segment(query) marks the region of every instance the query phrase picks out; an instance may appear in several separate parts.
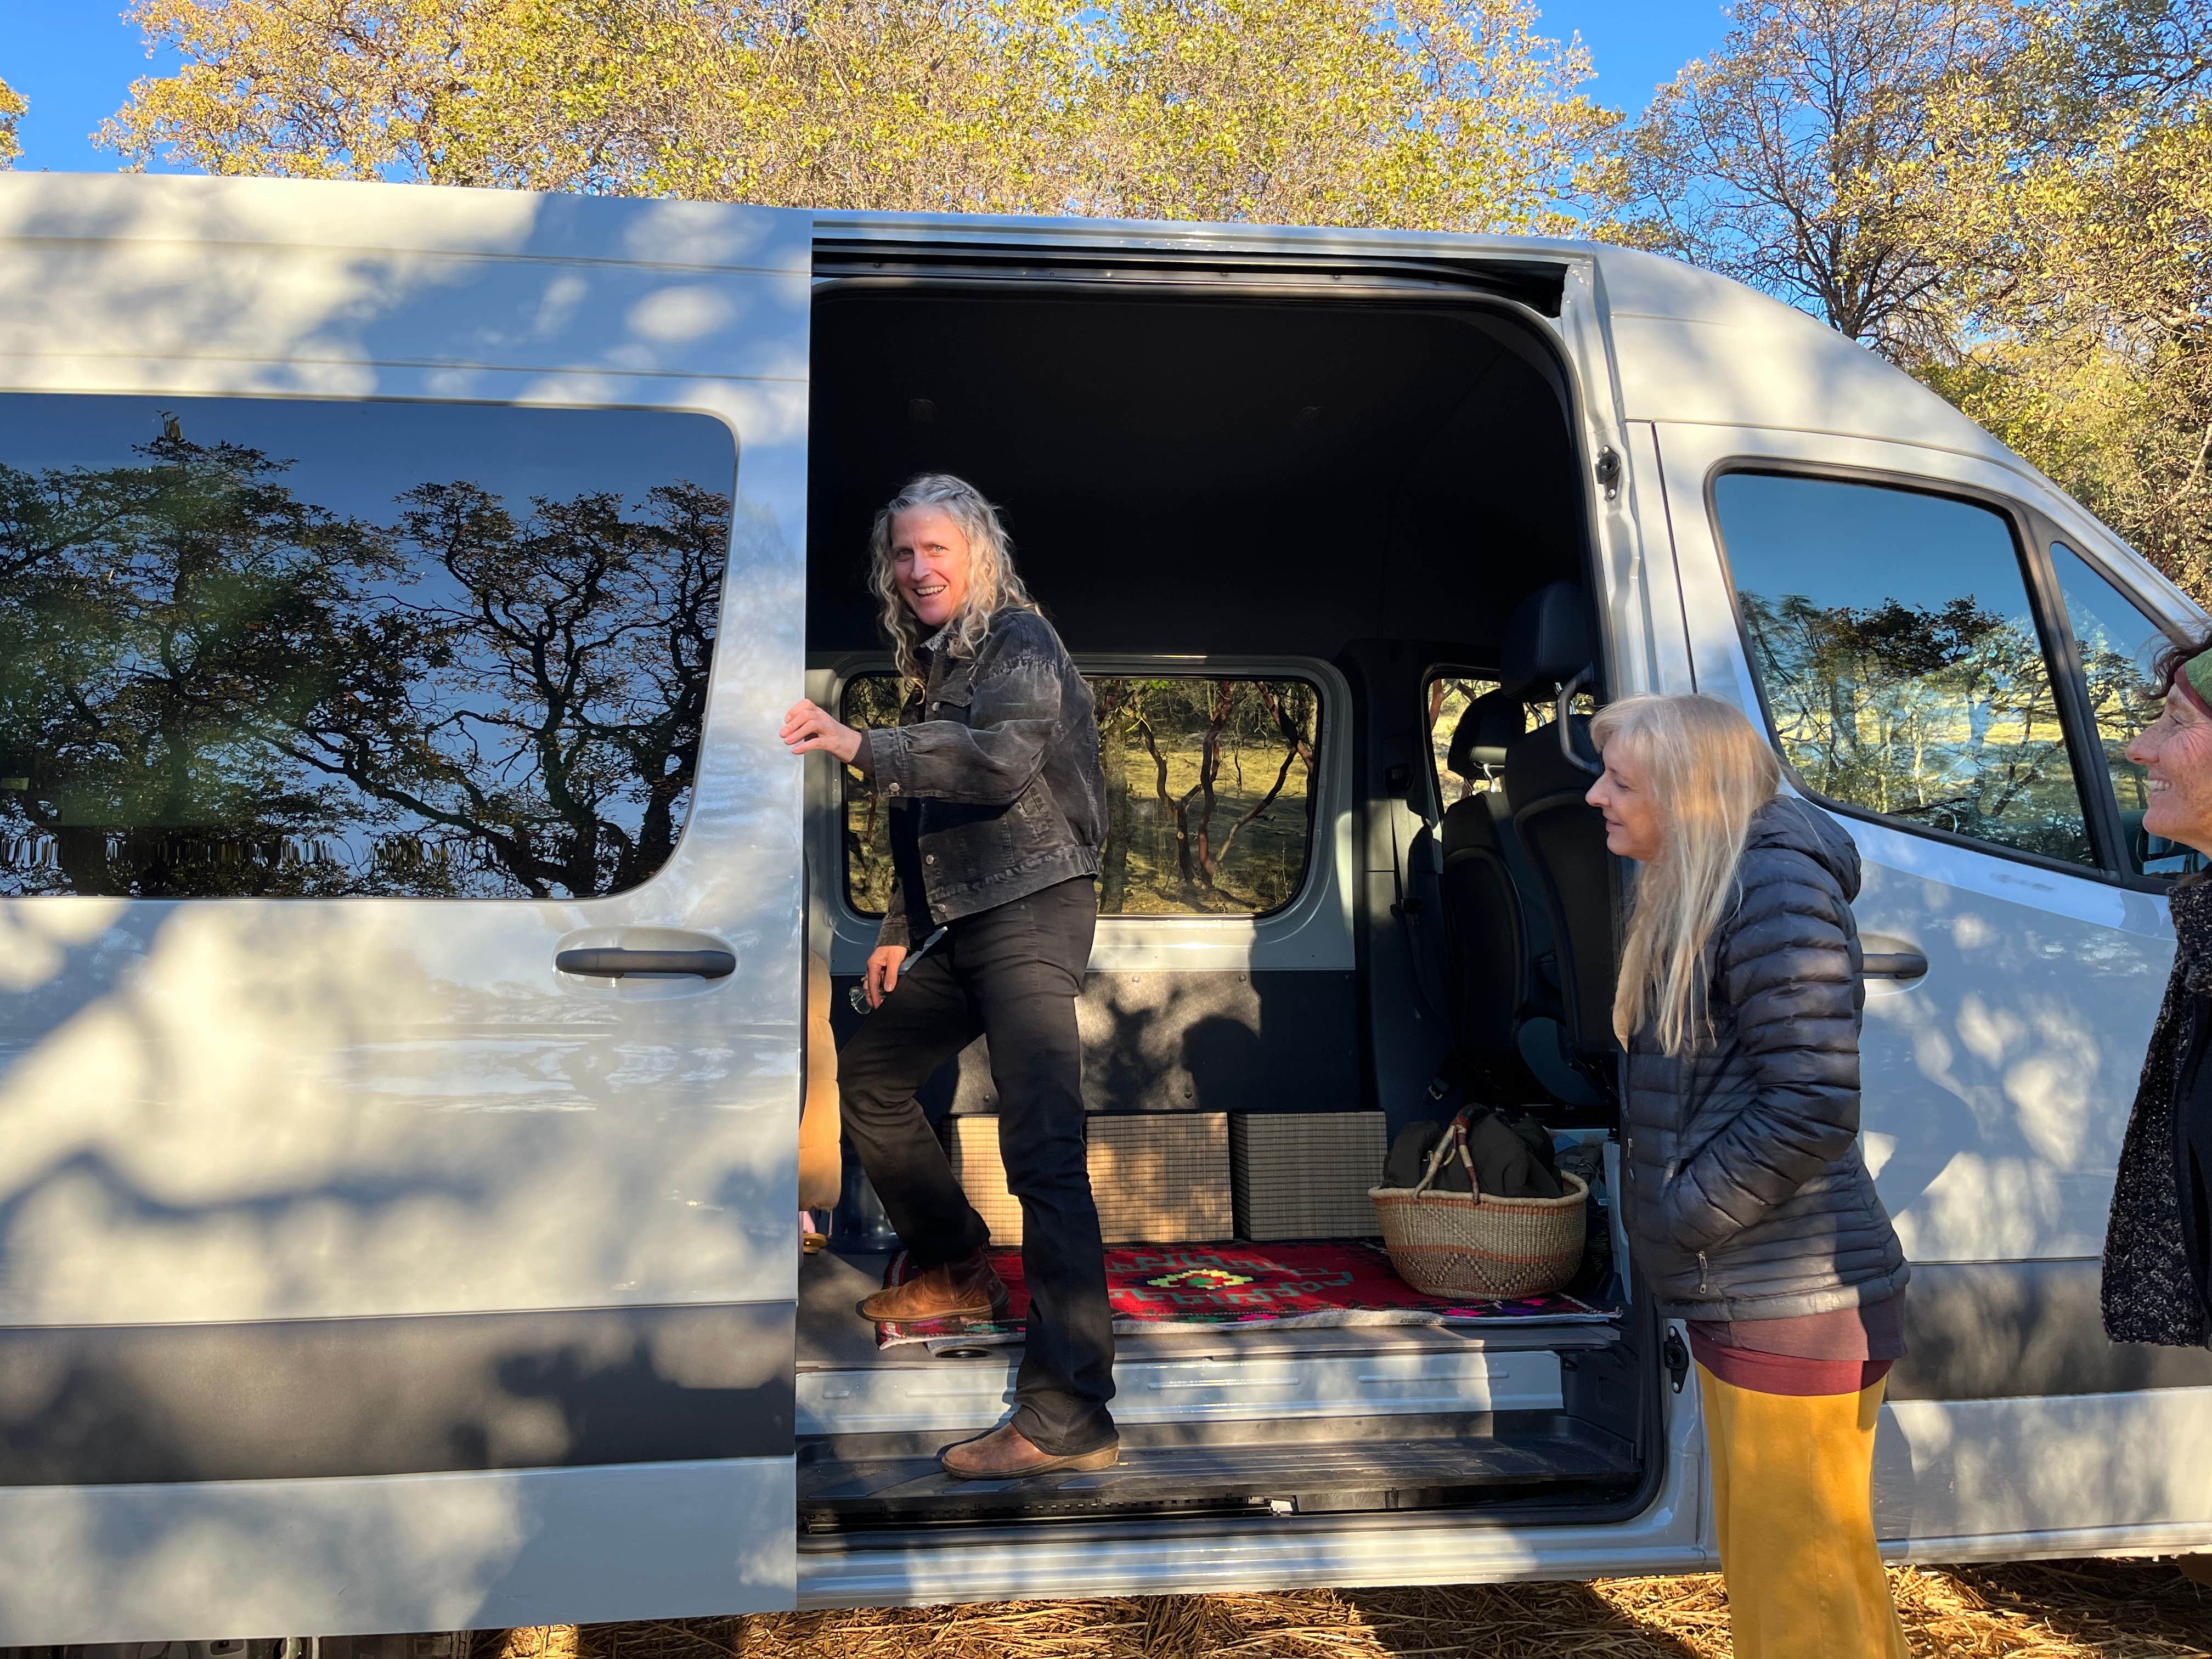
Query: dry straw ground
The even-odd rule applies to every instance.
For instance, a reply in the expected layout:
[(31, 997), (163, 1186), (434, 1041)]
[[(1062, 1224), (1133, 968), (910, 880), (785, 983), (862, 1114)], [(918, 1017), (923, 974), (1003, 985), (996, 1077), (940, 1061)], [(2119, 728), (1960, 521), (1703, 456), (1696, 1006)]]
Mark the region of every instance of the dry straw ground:
[[(1717, 1577), (1686, 1577), (1595, 1583), (1000, 1603), (915, 1610), (866, 1610), (483, 1633), (472, 1659), (1727, 1659), (1726, 1609)], [(1919, 1659), (2206, 1659), (2212, 1655), (2212, 1589), (2189, 1583), (2171, 1562), (2075, 1561), (1981, 1568), (1894, 1570), (1892, 1587)]]

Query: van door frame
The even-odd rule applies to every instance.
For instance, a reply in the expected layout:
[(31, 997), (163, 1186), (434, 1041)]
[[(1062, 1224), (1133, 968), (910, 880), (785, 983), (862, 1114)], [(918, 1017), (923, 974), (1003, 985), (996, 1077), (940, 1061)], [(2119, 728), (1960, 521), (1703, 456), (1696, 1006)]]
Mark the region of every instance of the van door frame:
[[(562, 926), (681, 926), (684, 896), (721, 884), (715, 925), (747, 932), (757, 994), (717, 1039), (738, 1043), (736, 1087), (699, 1108), (726, 1152), (730, 1134), (750, 1136), (704, 1199), (669, 1194), (650, 1235), (630, 1216), (621, 1249), (586, 1253), (608, 1282), (635, 1268), (644, 1286), (571, 1279), (523, 1259), (538, 1301), (470, 1303), (465, 1250), (442, 1264), (465, 1287), (444, 1306), (348, 1308), (369, 1277), (309, 1273), (319, 1218), (308, 1215), (272, 1282), (322, 1303), (175, 1322), (13, 1328), (25, 1341), (154, 1331), (197, 1366), (177, 1373), (219, 1420), (224, 1399), (287, 1352), (330, 1355), (368, 1325), (423, 1417), (451, 1416), (436, 1455), (495, 1464), (0, 1487), (0, 1643), (23, 1646), (278, 1633), (349, 1635), (524, 1623), (596, 1622), (788, 1607), (796, 1592), (790, 1323), (795, 1312), (796, 1204), (754, 1202), (789, 1188), (796, 1156), (769, 1128), (799, 1114), (798, 777), (771, 735), (788, 694), (761, 666), (800, 665), (797, 625), (765, 610), (732, 548), (706, 728), (758, 734), (702, 759), (691, 817), (788, 876), (732, 894), (731, 872), (684, 868), (682, 843), (660, 878), (601, 899), (517, 902), (495, 930), (516, 948), (497, 964), (533, 994), (624, 999), (617, 981), (562, 981), (553, 963)], [(793, 331), (804, 363), (805, 219), (797, 211), (321, 181), (9, 174), (0, 184), (0, 277), (24, 302), (0, 313), (0, 388), (17, 392), (246, 397), (685, 410), (716, 418), (735, 440), (738, 520), (766, 537), (765, 568), (791, 577), (804, 522), (805, 386), (787, 372)], [(206, 935), (261, 905), (372, 906), (380, 900), (110, 900), (68, 896), (0, 902), (46, 907), (53, 938), (85, 955), (110, 927), (124, 958), (153, 910), (187, 911)], [(419, 1244), (467, 1206), (426, 1180), (415, 1192), (371, 1161), (331, 1172), (332, 1202), (354, 1187), (403, 1234), (412, 1199)], [(622, 1432), (622, 1405), (653, 1409), (624, 1370), (693, 1396), (675, 1431), (696, 1436), (679, 1456)], [(407, 967), (462, 961), (477, 986), (502, 984), (449, 922)], [(471, 1450), (471, 1412), (495, 1407), (527, 1418), (529, 1443)], [(330, 1050), (325, 1107), (365, 1066), (406, 1046), (367, 1041)], [(269, 1195), (241, 1177), (240, 1228), (276, 1231), (255, 1213)], [(665, 1249), (674, 1213), (707, 1249)], [(285, 297), (265, 326), (244, 302), (256, 293)], [(410, 1286), (398, 1270), (372, 1291), (398, 1303)], [(241, 1333), (246, 1345), (209, 1364), (210, 1345)], [(548, 1155), (544, 1173), (605, 1177)], [(599, 1438), (570, 1462), (591, 1408)], [(470, 1362), (426, 1378), (425, 1355)], [(541, 1034), (518, 1020), (501, 1054)], [(715, 1419), (714, 1395), (750, 1417)]]
[[(942, 282), (1065, 293), (1070, 284), (1170, 286), (1206, 295), (1323, 300), (1456, 300), (1508, 316), (1547, 344), (1573, 405), (1567, 425), (1577, 444), (1602, 665), (1610, 693), (1688, 689), (1690, 653), (1650, 436), (1623, 420), (1590, 252), (1488, 254), (1465, 237), (1397, 237), (1390, 248), (1347, 246), (1344, 234), (1261, 233), (1210, 228), (1116, 227), (1081, 222), (838, 218), (817, 218), (817, 287), (909, 289)], [(1291, 1587), (1559, 1580), (1702, 1570), (1713, 1560), (1705, 1523), (1705, 1467), (1694, 1406), (1654, 1363), (1649, 1375), (1650, 1421), (1644, 1490), (1598, 1520), (1522, 1521), (1476, 1510), (1108, 1524), (801, 1537), (799, 1603), (806, 1608), (951, 1602), (1015, 1596), (1228, 1592)], [(827, 949), (826, 911), (818, 899), (810, 906), (812, 942)], [(1483, 274), (1506, 270), (1518, 284), (1540, 271), (1544, 288), (1509, 289)], [(1556, 317), (1528, 303), (1548, 292), (1553, 272), (1559, 283)], [(1644, 1338), (1656, 1362), (1662, 1329), (1655, 1312)]]

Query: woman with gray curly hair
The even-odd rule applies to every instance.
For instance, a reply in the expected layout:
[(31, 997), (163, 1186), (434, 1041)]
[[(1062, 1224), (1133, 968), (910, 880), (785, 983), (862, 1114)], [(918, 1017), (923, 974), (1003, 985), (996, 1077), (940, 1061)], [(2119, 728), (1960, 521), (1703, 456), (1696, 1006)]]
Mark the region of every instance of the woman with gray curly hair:
[(1075, 1011), (1096, 926), (1095, 879), (1106, 815), (1097, 732), (1090, 691), (1013, 568), (1010, 542), (991, 503), (963, 480), (939, 473), (915, 477), (877, 514), (871, 538), (871, 581), (908, 695), (896, 726), (859, 732), (805, 700), (787, 714), (781, 737), (793, 755), (823, 750), (862, 771), (890, 808), (894, 884), (865, 983), (872, 1012), (839, 1052), (843, 1127), (905, 1247), (910, 1276), (866, 1299), (860, 1312), (877, 1322), (1004, 1314), (1008, 1292), (986, 1257), (988, 1228), (968, 1201), (914, 1097), (931, 1073), (981, 1035), (988, 1036), (1004, 1169), (1024, 1215), (1023, 1268), (1030, 1295), (1026, 1343), (1009, 1422), (942, 1453), (944, 1468), (960, 1479), (996, 1479), (1111, 1466), (1119, 1453), (1112, 1418), (1112, 1328), (1098, 1219), (1089, 1183)]

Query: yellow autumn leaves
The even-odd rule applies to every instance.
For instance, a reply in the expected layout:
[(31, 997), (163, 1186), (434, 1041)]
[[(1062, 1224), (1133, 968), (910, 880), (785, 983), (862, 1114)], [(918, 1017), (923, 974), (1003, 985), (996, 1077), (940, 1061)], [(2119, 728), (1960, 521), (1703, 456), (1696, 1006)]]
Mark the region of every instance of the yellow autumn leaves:
[(101, 137), (134, 162), (160, 155), (210, 171), (382, 178), (860, 209), (1011, 211), (1448, 228), (1565, 229), (1595, 146), (1617, 119), (1582, 96), (1587, 53), (1540, 36), (1532, 0), (137, 0), (132, 17), (185, 59), (179, 74), (141, 81)]
[[(1593, 234), (1671, 252), (1792, 300), (1911, 369), (2047, 471), (2185, 585), (2212, 598), (2212, 0), (1736, 0), (1721, 49), (1686, 67), (1633, 123), (1591, 102), (1584, 47), (1546, 37), (1537, 0), (134, 0), (130, 16), (181, 66), (139, 82), (100, 138), (133, 165), (157, 161), (216, 172), (395, 179), (866, 210), (979, 211)], [(0, 84), (0, 166), (13, 155), (23, 100)]]
[(0, 168), (10, 167), (20, 153), (20, 143), (17, 135), (17, 124), (28, 107), (27, 100), (11, 88), (4, 80), (0, 80)]

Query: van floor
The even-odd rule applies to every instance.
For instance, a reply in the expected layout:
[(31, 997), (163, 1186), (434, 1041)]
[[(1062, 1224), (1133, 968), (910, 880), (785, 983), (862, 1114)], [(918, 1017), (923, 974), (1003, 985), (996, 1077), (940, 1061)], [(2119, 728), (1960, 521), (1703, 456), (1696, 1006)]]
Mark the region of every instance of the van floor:
[(1413, 1508), (1473, 1501), (1535, 1503), (1623, 1486), (1638, 1469), (1632, 1443), (1566, 1410), (1565, 1369), (1621, 1340), (1613, 1325), (1191, 1329), (1117, 1336), (1115, 1410), (1123, 1455), (1115, 1469), (995, 1484), (951, 1481), (937, 1468), (936, 1452), (1005, 1419), (1022, 1353), (1018, 1346), (933, 1355), (922, 1345), (880, 1349), (854, 1305), (882, 1283), (887, 1255), (825, 1252), (801, 1261), (797, 1415), (801, 1523), (813, 1534), (929, 1522), (1182, 1513), (1285, 1513)]
[[(1117, 1363), (1155, 1358), (1220, 1355), (1247, 1358), (1334, 1352), (1555, 1351), (1607, 1346), (1616, 1339), (1610, 1327), (1534, 1325), (1495, 1327), (1374, 1325), (1319, 1328), (1211, 1328), (1124, 1334), (1115, 1338)], [(921, 1343), (888, 1348), (878, 1346), (873, 1326), (858, 1315), (856, 1304), (881, 1286), (891, 1257), (888, 1252), (824, 1250), (800, 1261), (797, 1357), (801, 1371), (923, 1366), (941, 1371), (949, 1366), (1018, 1360), (1019, 1348), (992, 1351), (989, 1359), (934, 1355)]]

